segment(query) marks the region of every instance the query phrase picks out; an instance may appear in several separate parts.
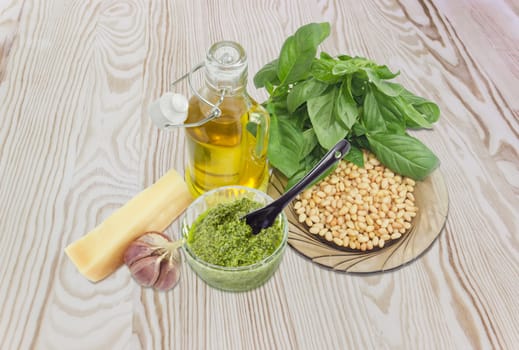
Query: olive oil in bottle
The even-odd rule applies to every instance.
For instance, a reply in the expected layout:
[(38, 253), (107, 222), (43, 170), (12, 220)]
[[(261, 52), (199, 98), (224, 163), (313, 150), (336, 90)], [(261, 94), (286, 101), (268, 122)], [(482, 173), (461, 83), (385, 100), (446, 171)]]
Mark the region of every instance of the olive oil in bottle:
[(221, 111), (220, 116), (195, 127), (185, 128), (188, 153), (188, 163), (186, 169), (186, 181), (193, 195), (197, 195), (217, 187), (229, 185), (241, 185), (265, 190), (268, 182), (268, 168), (266, 156), (268, 140), (269, 124), (269, 113), (250, 97), (246, 91), (247, 71), (247, 62), (245, 52), (239, 44), (232, 42), (219, 42), (212, 46), (207, 55), (205, 65), (205, 85), (198, 93), (205, 101), (194, 95), (190, 100), (186, 124), (195, 123), (206, 118), (211, 112), (213, 107), (206, 101), (216, 105)]

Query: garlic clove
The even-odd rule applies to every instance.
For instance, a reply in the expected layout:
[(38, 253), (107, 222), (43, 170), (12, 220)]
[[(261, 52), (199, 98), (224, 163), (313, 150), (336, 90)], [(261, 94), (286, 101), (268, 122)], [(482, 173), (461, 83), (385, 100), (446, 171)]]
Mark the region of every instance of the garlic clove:
[(137, 282), (142, 285), (146, 287), (150, 287), (154, 285), (159, 277), (161, 269), (161, 263), (163, 259), (158, 256), (151, 255), (151, 256), (143, 258), (134, 262), (131, 266), (129, 266), (131, 273)]
[(124, 263), (130, 267), (136, 262), (143, 258), (148, 257), (154, 254), (158, 248), (154, 246), (151, 246), (147, 243), (137, 240), (131, 244), (125, 252), (124, 257)]
[(171, 259), (165, 259), (161, 265), (161, 271), (159, 277), (153, 286), (154, 288), (162, 291), (166, 291), (175, 287), (178, 282), (180, 278), (180, 269), (179, 267), (180, 261), (175, 261)]
[(163, 246), (168, 243), (172, 240), (166, 235), (160, 232), (151, 231), (146, 233), (138, 238), (135, 242), (141, 242), (145, 244), (147, 244), (151, 246), (158, 247)]

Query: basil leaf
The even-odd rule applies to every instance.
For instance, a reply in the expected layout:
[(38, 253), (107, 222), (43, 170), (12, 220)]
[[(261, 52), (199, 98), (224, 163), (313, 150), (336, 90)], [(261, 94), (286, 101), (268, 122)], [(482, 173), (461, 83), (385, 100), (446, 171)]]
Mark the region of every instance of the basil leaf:
[(295, 85), (292, 90), (288, 93), (287, 102), (288, 112), (292, 113), (301, 105), (309, 99), (321, 95), (326, 89), (329, 85), (314, 79), (310, 79), (301, 82)]
[(368, 83), (367, 76), (364, 74), (360, 74), (364, 72), (358, 72), (353, 74), (352, 79), (351, 86), (351, 90), (352, 96), (356, 99), (357, 103), (361, 104), (363, 103), (363, 99), (366, 93), (368, 87)]
[(405, 120), (401, 116), (400, 112), (396, 112), (391, 108), (391, 104), (385, 103), (379, 103), (379, 108), (382, 115), (385, 121), (387, 132), (404, 135), (406, 131), (406, 125)]
[(299, 155), (298, 159), (305, 159), (314, 149), (318, 144), (318, 141), (315, 133), (313, 129), (313, 127), (302, 132), (301, 137), (302, 135), (302, 147), (300, 148)]
[(347, 55), (339, 55), (337, 58), (342, 61), (344, 61), (351, 60), (352, 58), (351, 56)]
[(335, 113), (336, 117), (343, 125), (347, 130), (350, 130), (357, 120), (359, 112), (357, 105), (351, 94), (351, 83), (352, 77), (351, 75), (346, 78), (341, 85), (337, 99), (335, 105)]
[(438, 158), (422, 143), (417, 139), (408, 135), (401, 135), (378, 133), (380, 134), (367, 134), (367, 138), (371, 149), (379, 160), (385, 165), (395, 172), (412, 178), (416, 180), (422, 180), (432, 172), (439, 164)]
[(380, 79), (378, 75), (374, 70), (370, 69), (365, 69), (371, 83), (373, 83), (379, 91), (389, 96), (398, 96), (403, 92), (404, 88), (399, 84), (387, 82)]
[(333, 57), (327, 53), (325, 52), (321, 52), (319, 56), (321, 60), (335, 61)]
[(406, 99), (400, 96), (397, 100), (397, 104), (399, 108), (405, 119), (407, 127), (422, 128), (428, 128), (428, 129), (432, 128), (432, 124), (419, 112), (410, 104), (406, 100)]
[(292, 121), (296, 127), (297, 128), (301, 130), (305, 130), (312, 127), (311, 121), (310, 121), (307, 110), (306, 105), (303, 105), (303, 107), (295, 111), (294, 113), (290, 114), (290, 119), (291, 117)]
[(378, 66), (374, 68), (375, 71), (379, 78), (384, 79), (392, 79), (396, 77), (401, 73), (399, 72), (394, 73), (385, 65), (381, 65), (383, 66)]
[(398, 101), (394, 97), (388, 96), (375, 89), (374, 88), (373, 93), (377, 101), (380, 112), (382, 115), (385, 122), (387, 131), (391, 133), (401, 134), (405, 134), (406, 126), (405, 120), (398, 106)]
[(287, 38), (282, 47), (278, 63), (277, 75), (282, 84), (287, 85), (306, 78), (308, 76), (312, 63), (317, 51), (317, 46), (330, 34), (330, 27), (329, 23), (312, 23), (301, 27), (297, 30), (295, 34)]
[(267, 155), (271, 164), (285, 175), (285, 176), (290, 177), (299, 169), (299, 153), (302, 146), (302, 141), (300, 137), (300, 131), (291, 124), (289, 119), (281, 117), (275, 115), (271, 115), (270, 122), (270, 129), (269, 144), (267, 152)]
[(276, 59), (263, 66), (255, 75), (253, 79), (254, 84), (256, 88), (265, 87), (269, 82), (271, 86), (272, 85), (279, 85), (280, 83), (277, 75), (278, 59)]
[(361, 136), (352, 138), (351, 144), (357, 147), (362, 149), (366, 149), (370, 150), (371, 149), (368, 141), (367, 140), (366, 136)]
[(371, 89), (369, 89), (366, 95), (363, 106), (363, 115), (364, 125), (369, 133), (382, 132), (386, 130), (386, 125), (377, 101)]
[(399, 96), (393, 97), (385, 94), (378, 89), (373, 91), (375, 97), (378, 103), (380, 111), (384, 118), (386, 123), (386, 128), (393, 133), (401, 134), (405, 134), (406, 127), (424, 128), (428, 128), (432, 127), (431, 123), (416, 109), (415, 109), (413, 105), (409, 104), (403, 96)]
[(340, 61), (339, 63), (335, 64), (332, 70), (332, 74), (335, 75), (344, 75), (351, 74), (359, 70), (359, 67), (355, 65), (352, 61)]
[(315, 59), (311, 67), (311, 75), (316, 79), (325, 83), (330, 84), (335, 84), (341, 80), (341, 76), (335, 76), (332, 71), (336, 62), (323, 59)]
[(283, 85), (277, 85), (274, 90), (271, 94), (271, 97), (275, 99), (277, 98), (286, 99), (286, 96), (289, 90), (289, 86)]
[(336, 97), (339, 89), (335, 88), (321, 96), (312, 98), (307, 101), (308, 114), (320, 145), (325, 149), (329, 149), (335, 145), (341, 139), (345, 138), (347, 131), (335, 117), (334, 108)]
[(352, 144), (348, 153), (347, 153), (343, 159), (352, 163), (362, 168), (364, 167), (364, 158), (363, 153), (361, 149), (353, 145)]
[(439, 118), (440, 114), (440, 110), (437, 104), (434, 103), (429, 101), (419, 104), (413, 104), (413, 106), (430, 124), (437, 122)]
[[(286, 188), (287, 189), (291, 188), (294, 185), (310, 171), (320, 159), (324, 156), (325, 152), (321, 147), (316, 147), (308, 157), (305, 157), (301, 162), (299, 170), (288, 180)], [(308, 187), (310, 187), (321, 180), (333, 171), (336, 167), (332, 166), (311, 183)]]
[(364, 126), (361, 122), (358, 122), (354, 124), (352, 130), (354, 135), (358, 137), (361, 136), (365, 135), (367, 132), (366, 128)]
[(275, 92), (275, 87), (268, 81), (263, 82), (265, 83), (265, 88), (269, 94), (269, 95), (273, 95)]
[(403, 90), (402, 97), (410, 104), (412, 104), (415, 109), (430, 123), (434, 123), (438, 121), (440, 114), (439, 107), (435, 103), (428, 100), (422, 97), (417, 96), (407, 90)]
[(372, 68), (376, 67), (376, 64), (372, 61), (366, 58), (357, 56), (352, 58), (351, 57), (351, 62), (355, 64), (358, 67), (363, 69), (368, 68)]
[(406, 89), (403, 90), (402, 95), (408, 103), (413, 105), (420, 104), (427, 102), (431, 102), (426, 99), (422, 97), (416, 95), (410, 91)]
[(288, 178), (287, 184), (285, 188), (285, 191), (287, 191), (292, 187), (304, 177), (308, 171), (304, 168), (305, 169), (299, 169), (292, 177)]
[(286, 100), (287, 99), (278, 97), (276, 98), (271, 98), (268, 102), (266, 107), (269, 112), (269, 113), (279, 115), (284, 115), (288, 116), (288, 110), (286, 104)]

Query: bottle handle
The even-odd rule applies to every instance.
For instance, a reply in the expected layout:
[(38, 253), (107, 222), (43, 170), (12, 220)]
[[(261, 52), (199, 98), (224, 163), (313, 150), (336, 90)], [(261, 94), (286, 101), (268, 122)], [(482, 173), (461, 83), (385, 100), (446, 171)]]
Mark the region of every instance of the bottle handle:
[(253, 152), (253, 156), (258, 159), (266, 156), (270, 125), (269, 124), (268, 112), (263, 112), (254, 110), (254, 111), (249, 112), (249, 121), (247, 127), (247, 131), (254, 135), (255, 139), (255, 144)]

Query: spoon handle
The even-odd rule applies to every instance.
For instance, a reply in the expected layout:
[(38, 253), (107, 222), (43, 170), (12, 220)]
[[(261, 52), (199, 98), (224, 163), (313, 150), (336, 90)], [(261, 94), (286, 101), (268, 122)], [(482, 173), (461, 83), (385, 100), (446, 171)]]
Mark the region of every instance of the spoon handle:
[(306, 174), (303, 178), (285, 193), (276, 201), (281, 208), (283, 208), (289, 203), (302, 191), (330, 167), (335, 163), (343, 158), (350, 150), (350, 143), (346, 140), (343, 139), (330, 149), (318, 163), (314, 167), (310, 172)]

